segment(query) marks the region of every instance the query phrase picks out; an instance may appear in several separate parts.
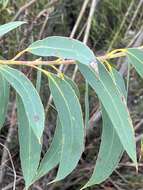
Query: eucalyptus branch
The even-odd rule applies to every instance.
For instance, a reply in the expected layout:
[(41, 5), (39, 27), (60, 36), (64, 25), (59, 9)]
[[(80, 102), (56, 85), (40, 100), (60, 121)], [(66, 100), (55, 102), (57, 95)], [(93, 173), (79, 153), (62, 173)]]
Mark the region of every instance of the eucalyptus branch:
[[(9, 60), (0, 60), (0, 65), (5, 65), (3, 64), (10, 65), (23, 65), (27, 66), (34, 65), (45, 65), (49, 66), (54, 65), (62, 65), (60, 64), (67, 65), (71, 65), (76, 64), (76, 61), (74, 60), (67, 60), (59, 59), (52, 61), (43, 61), (38, 59), (38, 60), (31, 61), (15, 60), (17, 58), (21, 56), (18, 56), (24, 54), (20, 52), (20, 53), (16, 55), (13, 59)], [(97, 56), (97, 59), (103, 61), (105, 61), (111, 59), (122, 57), (126, 56), (126, 49), (124, 49), (120, 52), (118, 51), (121, 51), (117, 49), (116, 51), (114, 50), (116, 52), (118, 53), (113, 53), (111, 52), (102, 56)], [(21, 51), (24, 52), (26, 51)], [(141, 48), (140, 46), (139, 48)]]
[(62, 64), (66, 65), (75, 64), (75, 61), (73, 60), (64, 60), (56, 61), (58, 60), (52, 61), (43, 61), (39, 60), (29, 61), (23, 61), (9, 60), (0, 60), (0, 65), (5, 65), (3, 64), (10, 65), (26, 65), (24, 66), (28, 65), (26, 66), (33, 65), (45, 65), (49, 66), (54, 65), (58, 65)]
[[(134, 129), (127, 105), (126, 97), (127, 97), (125, 82), (122, 76), (115, 69), (110, 74), (110, 66), (108, 60), (126, 56), (128, 60), (142, 78), (143, 77), (142, 54), (141, 47), (137, 48), (116, 49), (102, 56), (95, 56), (93, 52), (85, 44), (88, 36), (85, 38), (84, 43), (65, 37), (57, 36), (53, 36), (33, 43), (26, 49), (17, 54), (12, 60), (0, 60), (0, 80), (1, 84), (0, 89), (1, 94), (0, 103), (1, 107), (0, 111), (0, 128), (4, 125), (5, 118), (10, 95), (9, 86), (12, 86), (17, 95), (16, 103), (18, 123), (19, 128), (18, 133), (20, 149), (20, 156), (21, 166), (25, 183), (25, 189), (27, 189), (35, 182), (59, 164), (59, 166), (56, 177), (53, 181), (49, 181), (48, 185), (52, 183), (63, 179), (71, 173), (77, 166), (84, 150), (85, 142), (85, 135), (83, 113), (79, 95), (80, 93), (76, 83), (71, 80), (68, 76), (64, 76), (56, 67), (58, 65), (64, 65), (77, 64), (82, 76), (94, 91), (101, 102), (102, 118), (103, 123), (100, 149), (97, 157), (96, 164), (92, 175), (88, 182), (79, 190), (81, 190), (104, 181), (108, 178), (116, 167), (125, 151), (133, 162), (137, 169), (138, 167), (135, 136)], [(6, 65), (22, 65), (34, 68), (46, 75), (49, 83), (49, 89), (51, 93), (58, 116), (57, 125), (52, 142), (41, 160), (42, 142), (42, 138), (45, 126), (45, 110), (41, 99), (31, 80), (20, 71)], [(60, 58), (53, 61), (45, 61), (40, 58), (36, 60), (20, 60), (20, 57), (26, 52), (41, 57), (54, 56)], [(24, 23), (19, 22), (15, 22), (0, 26), (1, 36)], [(59, 75), (51, 73), (44, 69), (40, 65), (46, 65), (52, 67)], [(98, 65), (98, 73), (94, 73), (91, 67), (97, 60), (99, 60)], [(89, 108), (88, 92), (85, 101), (86, 107)], [(88, 109), (86, 109), (87, 115), (85, 113), (85, 123), (88, 123)], [(91, 0), (94, 4), (96, 0)], [(16, 181), (14, 179), (14, 189)], [(109, 147), (108, 155), (106, 154)], [(15, 117), (15, 107), (14, 110), (13, 108)], [(91, 8), (94, 7), (92, 3)], [(25, 141), (27, 146), (25, 148)], [(87, 34), (89, 34), (89, 28)], [(86, 90), (87, 92), (88, 84)]]

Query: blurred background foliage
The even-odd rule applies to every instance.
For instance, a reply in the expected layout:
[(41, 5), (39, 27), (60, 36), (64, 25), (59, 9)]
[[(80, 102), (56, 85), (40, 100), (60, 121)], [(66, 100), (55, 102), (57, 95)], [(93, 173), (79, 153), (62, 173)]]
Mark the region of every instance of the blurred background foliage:
[[(36, 40), (53, 35), (70, 36), (70, 35), (82, 6), (83, 0), (15, 0), (0, 0), (0, 24), (16, 20), (23, 20), (27, 21), (27, 24), (3, 37), (0, 41), (0, 55), (7, 59), (12, 58), (18, 52), (26, 48), (31, 43)], [(108, 51), (115, 48), (130, 47), (136, 44), (137, 39), (140, 45), (143, 44), (143, 37), (139, 39), (138, 37), (143, 33), (143, 0), (98, 0), (92, 23), (91, 29), (88, 41), (88, 45), (92, 48), (95, 53), (101, 55)], [(100, 120), (95, 124), (93, 117), (100, 107), (95, 96), (91, 88), (89, 92), (90, 108), (90, 125), (92, 125), (92, 129), (87, 138), (85, 151), (77, 168), (69, 177), (62, 181), (47, 187), (47, 183), (54, 177), (56, 170), (51, 172), (31, 187), (32, 190), (44, 189), (45, 190), (78, 190), (81, 185), (85, 183), (91, 174), (96, 158), (100, 143), (101, 124)], [(87, 189), (96, 190), (129, 190), (141, 190), (143, 186), (143, 168), (142, 161), (140, 161), (139, 174), (137, 175), (126, 155), (125, 154), (119, 167), (109, 179), (103, 184)], [(142, 112), (143, 108), (143, 88), (142, 81), (136, 73), (131, 69), (130, 76), (130, 83), (128, 103), (136, 130), (136, 136), (141, 138), (142, 132), (143, 122), (142, 120), (143, 116)], [(17, 129), (15, 124), (15, 130), (12, 135), (9, 142), (7, 144), (7, 138), (9, 135), (9, 130), (12, 117), (10, 113), (14, 104), (14, 93), (11, 92), (9, 111), (8, 113), (7, 120), (0, 136), (0, 142), (8, 145), (10, 151), (15, 164), (18, 177), (17, 178), (17, 189), (19, 190), (23, 189), (23, 183), (19, 160), (19, 150), (17, 136)], [(44, 136), (43, 152), (46, 150), (52, 138), (55, 124), (55, 111), (51, 108), (47, 118)], [(6, 164), (5, 167), (3, 180), (1, 186), (2, 190), (12, 189), (11, 185), (13, 178), (13, 174), (10, 164)], [(82, 40), (83, 38), (91, 3), (89, 2), (86, 10), (76, 33), (75, 38)], [(40, 92), (45, 108), (50, 94), (47, 81), (43, 78)], [(83, 79), (79, 73), (77, 73), (76, 79), (81, 95), (80, 100), (84, 111), (84, 98), (85, 88)], [(21, 68), (21, 69), (34, 83), (36, 79), (36, 73), (29, 69)], [(118, 63), (116, 67), (121, 68), (125, 61), (122, 59), (112, 63)], [(35, 57), (27, 54), (20, 59), (35, 59)], [(67, 70), (67, 74), (71, 76), (73, 71), (73, 67), (71, 67)], [(5, 150), (0, 150), (0, 157), (2, 158)], [(138, 152), (140, 152), (140, 138), (138, 142)]]

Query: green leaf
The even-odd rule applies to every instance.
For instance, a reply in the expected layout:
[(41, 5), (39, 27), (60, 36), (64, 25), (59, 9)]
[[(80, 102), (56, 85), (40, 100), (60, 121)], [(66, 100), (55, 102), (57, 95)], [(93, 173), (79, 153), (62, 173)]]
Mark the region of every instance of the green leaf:
[(36, 90), (33, 85), (24, 74), (19, 71), (5, 65), (1, 66), (0, 67), (0, 72), (3, 77), (7, 80), (20, 96), (23, 102), (26, 114), (29, 121), (29, 125), (32, 127), (33, 131), (40, 142), (41, 138), (44, 128), (44, 124), (45, 118), (43, 104), (42, 106), (41, 100)]
[(99, 152), (95, 167), (92, 175), (89, 181), (88, 182), (82, 189), (89, 187), (96, 184), (99, 184), (106, 180), (111, 174), (117, 166), (120, 160), (123, 153), (123, 148), (122, 144), (121, 144), (118, 136), (117, 135), (116, 131), (115, 131), (109, 118), (108, 115), (103, 107), (102, 108), (102, 113), (103, 127), (102, 132), (101, 143)]
[[(104, 181), (110, 176), (117, 166), (123, 154), (124, 149), (117, 134), (107, 113), (102, 105), (101, 107), (102, 111), (102, 115), (103, 127), (102, 132), (101, 143), (99, 152), (95, 167), (92, 175), (89, 181), (88, 182), (82, 189), (86, 188), (96, 184), (99, 184)], [(127, 95), (123, 78), (122, 77), (114, 68), (112, 71), (112, 77), (114, 77), (117, 87), (125, 97), (125, 99)]]
[(74, 91), (77, 97), (80, 98), (80, 92), (77, 85), (76, 84), (72, 79), (66, 76), (64, 76), (64, 78), (70, 85)]
[(30, 185), (33, 179), (36, 174), (40, 159), (41, 151), (42, 146), (41, 145), (35, 135), (33, 131), (31, 125), (30, 127), (29, 121), (26, 114), (25, 110), (24, 105), (20, 96), (17, 96), (17, 104), (18, 122), (18, 132), (19, 136), (20, 152), (20, 157), (22, 169), (23, 174), (27, 190)]
[[(37, 172), (37, 176), (34, 179), (34, 181), (38, 180), (40, 178), (50, 171), (52, 169), (58, 165), (60, 161), (62, 148), (62, 140), (61, 142), (62, 136), (62, 128), (59, 119), (57, 119), (57, 125), (53, 139), (49, 149), (48, 150), (44, 156), (40, 164), (40, 166)], [(66, 76), (64, 78), (71, 86), (75, 92), (78, 98), (79, 96), (80, 98), (80, 93), (78, 88), (74, 81), (72, 80)]]
[(121, 92), (124, 96), (126, 100), (127, 98), (127, 90), (126, 89), (124, 80), (120, 73), (115, 69), (113, 67), (112, 70), (115, 81), (116, 84), (114, 84), (118, 86), (116, 87), (120, 90), (120, 94)]
[(57, 119), (57, 124), (53, 139), (51, 144), (48, 150), (44, 156), (40, 164), (39, 168), (37, 172), (37, 174), (34, 178), (34, 181), (38, 180), (40, 178), (46, 174), (52, 169), (58, 165), (60, 161), (61, 155), (62, 143), (61, 138), (62, 140), (62, 129), (59, 119)]
[(72, 171), (76, 166), (80, 158), (83, 151), (84, 145), (84, 127), (83, 123), (82, 114), (79, 102), (75, 93), (70, 85), (65, 80), (60, 78), (55, 75), (51, 74), (51, 77), (49, 77), (49, 85), (53, 98), (55, 105), (57, 109), (62, 128), (62, 140), (61, 138), (62, 144), (62, 148), (60, 162), (58, 171), (56, 179), (53, 181), (57, 181), (62, 179), (72, 172)]
[(9, 99), (9, 85), (2, 75), (0, 73), (0, 129), (1, 129), (4, 123), (6, 116), (7, 107)]
[(140, 76), (143, 77), (143, 50), (141, 49), (133, 48), (129, 48), (128, 50), (127, 48), (127, 53), (129, 61), (134, 67)]
[(85, 65), (79, 63), (79, 68), (83, 75), (87, 80), (91, 86), (95, 91), (97, 94), (107, 113), (117, 133), (124, 148), (130, 157), (137, 166), (136, 150), (136, 146), (134, 132), (131, 119), (127, 108), (126, 101), (124, 97), (116, 87), (115, 84), (107, 70), (101, 63), (98, 63), (98, 68), (100, 75), (102, 78), (97, 75), (91, 68)]
[(3, 25), (0, 25), (0, 37), (1, 37), (10, 31), (16, 28), (21, 25), (27, 23), (25, 22), (20, 21), (16, 21), (14, 22), (10, 22)]
[(48, 37), (42, 40), (37, 41), (33, 43), (28, 47), (27, 51), (30, 52), (35, 55), (42, 56), (50, 56), (59, 57), (65, 59), (71, 59), (76, 60), (80, 62), (88, 65), (95, 60), (95, 57), (93, 53), (89, 48), (88, 46), (87, 46), (83, 43), (77, 40), (71, 39), (71, 38), (56, 36), (52, 36), (54, 37)]

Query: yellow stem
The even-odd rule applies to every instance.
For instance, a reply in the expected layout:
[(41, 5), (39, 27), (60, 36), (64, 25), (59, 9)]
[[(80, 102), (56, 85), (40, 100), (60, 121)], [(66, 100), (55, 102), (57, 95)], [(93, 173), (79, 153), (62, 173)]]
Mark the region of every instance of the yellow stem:
[[(0, 64), (13, 65), (50, 65), (48, 66), (53, 65), (59, 65), (64, 64), (62, 65), (76, 64), (76, 61), (74, 60), (64, 60), (60, 58), (54, 61), (44, 61), (37, 59), (39, 60), (31, 61), (16, 61), (16, 59), (17, 59), (21, 56), (26, 52), (28, 52), (28, 48), (18, 53), (13, 59), (9, 60), (0, 60)], [(121, 57), (126, 56), (127, 49), (116, 49), (108, 53), (103, 56), (99, 56), (96, 58), (100, 60), (103, 61), (107, 60)], [(139, 47), (137, 48), (139, 49), (143, 49), (143, 46)]]
[(68, 64), (67, 65), (71, 64), (75, 64), (77, 63), (73, 60), (64, 60), (60, 62), (52, 61), (43, 61), (39, 60), (33, 61), (22, 61), (8, 60), (0, 60), (0, 65), (4, 64), (9, 65), (28, 65), (26, 66), (31, 65), (49, 65), (47, 66), (55, 65), (66, 64), (64, 65)]
[[(58, 65), (62, 64), (67, 65), (72, 64), (76, 64), (76, 61), (74, 60), (64, 60), (56, 61), (58, 60), (52, 61), (43, 61), (39, 60), (31, 61), (17, 61), (13, 59), (11, 60), (0, 60), (0, 65), (4, 64), (9, 65), (28, 65), (26, 66), (31, 65), (50, 65), (48, 66), (54, 65)], [(107, 55), (97, 57), (97, 59), (102, 60), (102, 61), (111, 59), (121, 57), (126, 56), (126, 52), (119, 52), (121, 53), (117, 53), (112, 55), (105, 54)]]
[(13, 61), (17, 59), (22, 56), (26, 51), (27, 53), (27, 49), (24, 50), (20, 52), (12, 59), (10, 60), (14, 60)]
[(103, 61), (106, 60), (117, 58), (126, 56), (126, 52), (118, 52), (120, 53), (112, 54), (107, 54), (103, 56), (97, 57), (98, 59)]

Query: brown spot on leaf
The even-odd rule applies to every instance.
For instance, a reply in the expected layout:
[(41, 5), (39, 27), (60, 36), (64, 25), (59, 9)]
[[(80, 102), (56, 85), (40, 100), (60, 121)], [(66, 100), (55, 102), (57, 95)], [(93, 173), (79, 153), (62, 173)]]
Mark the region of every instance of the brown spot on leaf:
[(124, 96), (121, 97), (122, 101), (123, 103), (124, 101)]

